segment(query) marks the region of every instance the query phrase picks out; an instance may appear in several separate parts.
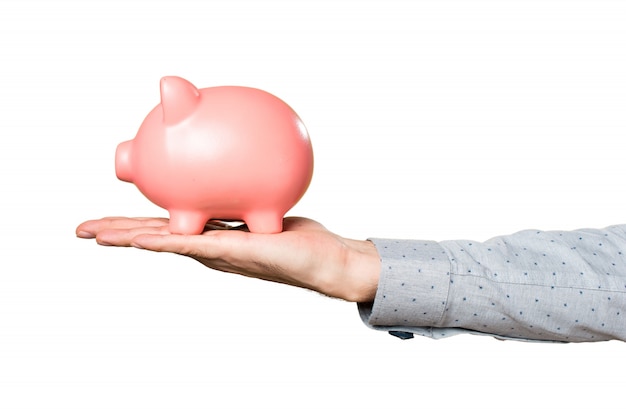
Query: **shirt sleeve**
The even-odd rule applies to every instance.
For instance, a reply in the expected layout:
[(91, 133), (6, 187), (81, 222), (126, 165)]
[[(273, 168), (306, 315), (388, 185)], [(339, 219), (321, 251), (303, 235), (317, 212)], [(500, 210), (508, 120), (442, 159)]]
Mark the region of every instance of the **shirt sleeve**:
[(500, 339), (569, 342), (600, 341), (616, 339), (626, 341), (626, 225), (618, 225), (600, 229), (585, 229), (570, 231), (550, 231), (526, 230), (507, 236), (496, 237), (482, 243), (468, 240), (442, 241), (371, 239), (380, 254), (382, 268), (375, 300), (371, 303), (359, 303), (359, 312), (365, 324), (374, 329), (385, 330), (402, 338), (410, 338), (416, 334), (438, 339), (461, 333), (490, 335)]

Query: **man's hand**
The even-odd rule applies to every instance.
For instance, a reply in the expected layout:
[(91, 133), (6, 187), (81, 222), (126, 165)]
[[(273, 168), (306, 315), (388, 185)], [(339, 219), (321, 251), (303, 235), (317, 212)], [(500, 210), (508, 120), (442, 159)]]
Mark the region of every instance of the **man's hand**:
[(371, 242), (347, 239), (330, 232), (319, 223), (309, 219), (292, 217), (285, 218), (283, 232), (275, 234), (255, 234), (215, 221), (210, 221), (202, 235), (184, 235), (170, 234), (168, 230), (168, 220), (161, 218), (118, 218), (108, 217), (98, 220), (86, 221), (77, 227), (76, 233), (79, 238), (95, 238), (100, 245), (129, 246), (153, 251), (175, 253), (190, 257), (213, 269), (311, 289), (329, 296), (357, 302), (365, 302), (374, 300), (379, 277), (380, 261), (376, 248)]

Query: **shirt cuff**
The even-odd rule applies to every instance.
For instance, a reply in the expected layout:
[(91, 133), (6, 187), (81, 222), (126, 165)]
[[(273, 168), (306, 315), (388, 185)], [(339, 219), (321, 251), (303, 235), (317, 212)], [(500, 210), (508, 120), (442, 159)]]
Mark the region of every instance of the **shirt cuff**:
[(395, 332), (404, 331), (437, 338), (432, 329), (440, 325), (448, 300), (451, 267), (449, 257), (443, 247), (434, 241), (378, 239), (379, 238), (368, 239), (376, 245), (381, 261), (381, 272), (377, 292), (373, 303), (359, 303), (359, 310), (361, 317), (365, 324), (374, 329), (382, 329)]

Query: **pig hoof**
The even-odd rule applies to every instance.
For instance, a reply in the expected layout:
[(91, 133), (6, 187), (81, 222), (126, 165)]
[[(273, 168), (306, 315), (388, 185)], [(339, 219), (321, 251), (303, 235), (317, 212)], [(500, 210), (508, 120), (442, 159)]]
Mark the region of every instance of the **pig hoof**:
[(170, 211), (169, 232), (175, 234), (194, 235), (202, 233), (209, 217), (201, 213), (189, 211)]
[(283, 228), (283, 219), (282, 215), (277, 215), (273, 213), (257, 213), (249, 215), (245, 218), (245, 223), (246, 223), (250, 232), (255, 233), (278, 233), (282, 232)]

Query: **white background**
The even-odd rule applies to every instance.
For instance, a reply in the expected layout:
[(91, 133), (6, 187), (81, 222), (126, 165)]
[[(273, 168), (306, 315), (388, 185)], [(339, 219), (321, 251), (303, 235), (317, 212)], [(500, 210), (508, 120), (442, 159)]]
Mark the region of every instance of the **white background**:
[(569, 229), (626, 223), (624, 140), (626, 132), (626, 3), (617, 1), (79, 1), (1, 1), (0, 10), (0, 408), (242, 408), (499, 407), (614, 407), (622, 405), (626, 346), (620, 342), (562, 345), (496, 341), (492, 338), (466, 335), (439, 341), (421, 338), (405, 342), (363, 326), (354, 305), (302, 290), (211, 271), (190, 260), (172, 255), (103, 247), (74, 237), (74, 227), (83, 220), (110, 215), (166, 215), (130, 185), (115, 179), (113, 154), (118, 143), (132, 138), (144, 117), (158, 102), (158, 80), (165, 75), (181, 75), (199, 86), (244, 85), (266, 89), (288, 102), (302, 116), (314, 143), (316, 166), (311, 188), (290, 214), (315, 218), (340, 235), (355, 238), (483, 239), (524, 229)]

